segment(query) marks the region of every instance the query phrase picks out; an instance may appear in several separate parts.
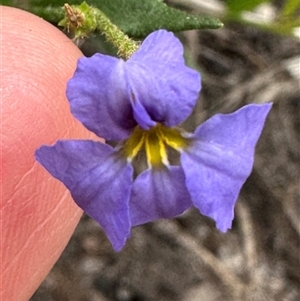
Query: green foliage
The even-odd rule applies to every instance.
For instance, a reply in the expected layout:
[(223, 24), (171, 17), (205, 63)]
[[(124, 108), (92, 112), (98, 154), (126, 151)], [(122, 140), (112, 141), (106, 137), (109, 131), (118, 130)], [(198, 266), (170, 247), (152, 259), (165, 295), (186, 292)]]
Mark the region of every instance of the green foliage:
[(253, 9), (257, 6), (265, 2), (271, 2), (268, 0), (245, 0), (247, 1), (239, 0), (228, 0), (227, 2), (227, 6), (229, 10), (233, 13), (239, 13), (242, 11), (248, 11)]
[(0, 5), (11, 6), (12, 1), (10, 0), (1, 0), (0, 3)]
[(192, 15), (187, 13), (167, 6), (160, 0), (148, 0), (144, 1), (128, 0), (119, 1), (123, 4), (122, 9), (114, 4), (114, 1), (104, 0), (107, 4), (103, 10), (106, 15), (117, 25), (131, 36), (142, 37), (159, 28), (164, 28), (175, 32), (185, 30), (195, 29), (218, 28), (222, 26), (221, 22), (216, 19)]
[(286, 0), (286, 2), (284, 6), (282, 11), (282, 15), (287, 16), (291, 15), (296, 14), (297, 10), (299, 13), (300, 9), (300, 4), (299, 0)]
[(227, 11), (225, 17), (223, 18), (225, 22), (228, 21), (233, 21), (255, 26), (267, 31), (282, 35), (293, 35), (294, 29), (300, 26), (299, 12), (300, 12), (300, 0), (285, 0), (281, 11), (277, 11), (277, 14), (275, 18), (269, 22), (249, 21), (244, 18), (242, 12), (254, 10), (258, 6), (263, 3), (269, 2), (271, 6), (273, 1), (274, 0), (249, 0), (245, 1), (235, 0), (227, 0)]
[[(89, 0), (88, 4), (98, 8), (103, 11), (106, 16), (116, 25), (128, 35), (135, 38), (142, 38), (154, 31), (161, 28), (176, 32), (179, 31), (195, 29), (216, 29), (222, 27), (222, 23), (217, 19), (211, 17), (194, 15), (168, 6), (161, 0)], [(63, 18), (64, 13), (61, 8), (66, 1), (64, 0), (29, 0), (27, 5), (23, 8), (40, 16), (53, 23), (57, 23)], [(72, 0), (68, 4), (80, 4), (83, 0)]]

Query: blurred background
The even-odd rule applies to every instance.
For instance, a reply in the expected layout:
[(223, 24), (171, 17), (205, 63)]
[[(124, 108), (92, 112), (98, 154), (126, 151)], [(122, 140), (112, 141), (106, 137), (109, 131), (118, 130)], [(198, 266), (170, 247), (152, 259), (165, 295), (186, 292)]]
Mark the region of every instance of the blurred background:
[[(185, 46), (185, 55), (188, 64), (202, 73), (203, 88), (198, 103), (192, 115), (182, 126), (191, 131), (202, 122), (214, 114), (231, 112), (246, 104), (272, 102), (274, 106), (267, 120), (265, 128), (257, 146), (254, 169), (243, 188), (236, 206), (233, 228), (224, 235), (216, 230), (213, 222), (192, 209), (173, 220), (162, 220), (132, 229), (132, 236), (121, 253), (115, 253), (98, 224), (87, 216), (83, 217), (63, 254), (30, 301), (242, 301), (300, 301), (300, 163), (300, 86), (300, 47), (299, 1), (282, 0), (266, 1), (170, 0), (166, 3), (196, 14), (205, 13), (219, 17), (225, 26), (220, 30), (187, 31), (178, 35)], [(92, 37), (80, 46), (87, 56), (102, 50), (102, 42)]]

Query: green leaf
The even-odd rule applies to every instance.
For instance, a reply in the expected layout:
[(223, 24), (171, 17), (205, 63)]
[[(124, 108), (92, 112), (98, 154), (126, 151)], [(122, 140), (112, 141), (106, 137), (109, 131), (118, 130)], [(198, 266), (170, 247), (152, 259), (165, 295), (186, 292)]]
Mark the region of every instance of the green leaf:
[[(162, 0), (91, 0), (86, 3), (102, 10), (110, 20), (128, 35), (135, 38), (142, 38), (155, 30), (163, 28), (175, 32), (194, 29), (216, 29), (224, 26), (219, 20), (211, 17), (195, 15), (167, 6)], [(66, 1), (64, 0), (52, 0), (49, 4), (49, 0), (28, 0), (28, 5), (24, 8), (42, 17), (51, 22), (57, 23), (61, 20), (62, 10), (60, 9)], [(83, 1), (73, 0), (68, 4), (79, 4)]]
[(246, 1), (240, 0), (228, 0), (227, 2), (227, 6), (230, 11), (234, 13), (239, 13), (242, 11), (248, 11), (253, 9), (260, 4), (264, 3), (265, 2), (271, 2), (268, 0), (244, 0)]
[[(147, 0), (143, 1), (133, 0), (121, 0), (117, 1), (105, 0), (99, 0), (96, 2), (103, 4), (98, 6), (110, 19), (114, 23), (130, 35), (136, 37), (143, 37), (155, 30), (162, 28), (175, 32), (180, 31), (194, 29), (209, 29), (207, 28), (216, 29), (222, 27), (222, 23), (215, 18), (193, 15), (177, 9), (169, 7), (160, 0)], [(122, 7), (116, 4), (116, 2), (122, 3)]]

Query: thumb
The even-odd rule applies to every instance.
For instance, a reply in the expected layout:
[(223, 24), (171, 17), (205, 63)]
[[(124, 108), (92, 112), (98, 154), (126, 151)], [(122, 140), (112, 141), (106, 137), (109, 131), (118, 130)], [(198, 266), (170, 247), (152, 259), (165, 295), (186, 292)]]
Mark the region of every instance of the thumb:
[(67, 80), (71, 77), (75, 69), (77, 59), (82, 55), (69, 39), (54, 27), (40, 18), (28, 13), (14, 8), (0, 7), (2, 17), (0, 22), (2, 27), (1, 33), (2, 73), (1, 91), (2, 107), (2, 139), (1, 143), (2, 189), (1, 217), (2, 227), (1, 249), (2, 255), (2, 300), (22, 301), (28, 300), (55, 262), (67, 243), (82, 213), (72, 200), (69, 194), (63, 185), (51, 177), (34, 159), (34, 151), (43, 144), (53, 144), (57, 139), (76, 138), (90, 139), (92, 135), (71, 116), (68, 103), (65, 96), (65, 88)]

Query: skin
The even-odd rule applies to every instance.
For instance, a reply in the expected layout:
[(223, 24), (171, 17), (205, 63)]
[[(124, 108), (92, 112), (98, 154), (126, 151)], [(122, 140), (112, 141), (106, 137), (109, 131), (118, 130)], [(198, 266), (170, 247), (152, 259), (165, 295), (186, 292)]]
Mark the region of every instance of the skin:
[(59, 139), (98, 139), (89, 132), (77, 121), (72, 117), (65, 94), (66, 82), (73, 74), (76, 66), (77, 60), (82, 54), (68, 38), (52, 25), (33, 15), (15, 8), (1, 7), (0, 15), (1, 51), (2, 56), (1, 69), (1, 163), (1, 199), (0, 214), (2, 228), (1, 233), (1, 265), (2, 283), (0, 300), (23, 301), (28, 300), (45, 277), (65, 247), (83, 212), (74, 203), (64, 185), (50, 176), (34, 159), (34, 151), (43, 144), (52, 144)]

